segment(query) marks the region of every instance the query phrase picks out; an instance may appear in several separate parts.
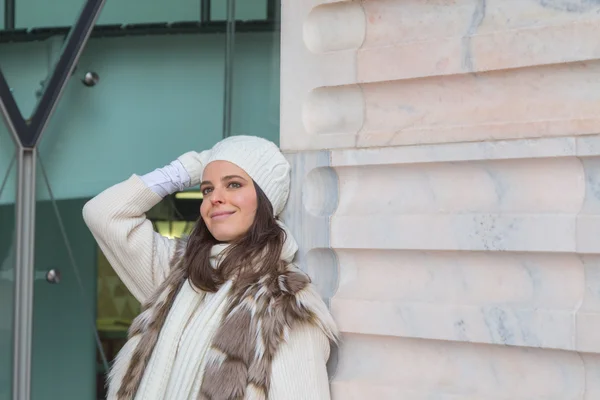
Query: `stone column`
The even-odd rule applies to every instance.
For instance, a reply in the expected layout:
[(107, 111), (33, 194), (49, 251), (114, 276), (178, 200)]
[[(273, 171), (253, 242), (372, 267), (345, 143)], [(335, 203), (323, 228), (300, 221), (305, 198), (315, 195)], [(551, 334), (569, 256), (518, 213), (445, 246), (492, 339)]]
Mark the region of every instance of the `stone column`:
[(330, 364), (334, 400), (512, 399), (600, 399), (600, 135), (600, 3), (596, 1), (554, 0), (374, 0), (354, 1), (282, 0), (281, 145), (294, 166), (293, 191), (285, 217), (300, 243), (299, 265), (311, 274), (329, 304), (343, 334), (343, 342)]

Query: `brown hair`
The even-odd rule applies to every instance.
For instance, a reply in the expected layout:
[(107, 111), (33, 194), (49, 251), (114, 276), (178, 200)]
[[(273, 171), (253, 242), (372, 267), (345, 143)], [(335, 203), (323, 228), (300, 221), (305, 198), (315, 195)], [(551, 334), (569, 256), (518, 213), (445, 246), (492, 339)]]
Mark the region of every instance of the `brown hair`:
[(273, 207), (264, 193), (257, 184), (253, 181), (257, 198), (257, 208), (254, 220), (248, 231), (245, 235), (234, 242), (225, 250), (218, 268), (214, 269), (210, 263), (210, 253), (213, 246), (220, 243), (209, 231), (201, 216), (190, 236), (184, 256), (188, 277), (194, 286), (209, 292), (216, 292), (222, 284), (231, 278), (235, 278), (235, 285), (239, 286), (256, 282), (270, 271), (279, 268), (282, 262), (280, 258), (286, 234), (273, 215)]

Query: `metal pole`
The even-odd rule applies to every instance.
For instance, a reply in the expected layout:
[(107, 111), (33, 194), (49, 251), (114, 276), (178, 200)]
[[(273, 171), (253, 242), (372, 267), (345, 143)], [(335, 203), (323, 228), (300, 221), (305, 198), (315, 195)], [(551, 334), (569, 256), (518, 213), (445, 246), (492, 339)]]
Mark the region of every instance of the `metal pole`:
[(277, 8), (279, 4), (280, 3), (276, 0), (267, 0), (267, 21), (272, 22), (276, 21), (277, 17)]
[(17, 162), (18, 170), (18, 178), (16, 208), (16, 258), (14, 308), (14, 334), (13, 341), (14, 345), (13, 394), (13, 400), (29, 400), (31, 383), (31, 358), (33, 307), (34, 255), (35, 245), (34, 241), (35, 225), (35, 206), (36, 202), (35, 187), (36, 163), (36, 149), (29, 149), (21, 147), (18, 152)]
[(235, 16), (235, 0), (227, 0), (227, 28), (226, 41), (225, 64), (224, 91), (224, 103), (223, 126), (223, 138), (231, 136), (232, 103), (233, 81), (233, 63), (235, 55), (235, 25), (236, 21)]
[(4, 23), (4, 30), (14, 30), (15, 28), (15, 0), (5, 0)]
[(27, 125), (21, 114), (17, 104), (12, 94), (12, 91), (7, 82), (0, 68), (0, 112), (13, 139), (16, 146), (19, 146), (21, 142), (20, 137), (20, 132), (24, 132), (27, 131)]
[(12, 391), (14, 400), (29, 399), (30, 376), (31, 332), (32, 292), (28, 290), (33, 282), (33, 276), (30, 277), (29, 285), (27, 285), (27, 275), (31, 274), (34, 264), (26, 265), (27, 261), (26, 251), (24, 246), (31, 242), (25, 239), (24, 235), (26, 219), (32, 216), (27, 214), (27, 210), (31, 208), (27, 205), (27, 190), (32, 187), (25, 182), (26, 169), (30, 169), (29, 161), (30, 157), (25, 156), (25, 151), (19, 139), (19, 131), (26, 128), (25, 123), (3, 75), (0, 70), (0, 112), (13, 139), (17, 148), (16, 154), (17, 164), (17, 194), (15, 215), (16, 221), (15, 253), (16, 257), (14, 267), (15, 275), (13, 305), (13, 385)]
[(204, 24), (210, 22), (211, 18), (211, 0), (202, 0), (200, 1), (201, 13), (200, 20), (202, 24)]

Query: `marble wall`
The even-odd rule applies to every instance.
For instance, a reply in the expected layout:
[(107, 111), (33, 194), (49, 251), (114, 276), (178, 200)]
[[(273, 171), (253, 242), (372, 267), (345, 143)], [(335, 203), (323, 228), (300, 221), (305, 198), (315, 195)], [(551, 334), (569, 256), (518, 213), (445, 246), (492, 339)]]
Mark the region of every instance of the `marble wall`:
[(313, 277), (343, 332), (343, 342), (330, 361), (333, 399), (547, 400), (600, 399), (600, 88), (600, 0), (370, 0), (356, 1), (282, 0), (281, 145), (294, 167), (292, 196), (284, 216), (300, 244), (299, 262)]

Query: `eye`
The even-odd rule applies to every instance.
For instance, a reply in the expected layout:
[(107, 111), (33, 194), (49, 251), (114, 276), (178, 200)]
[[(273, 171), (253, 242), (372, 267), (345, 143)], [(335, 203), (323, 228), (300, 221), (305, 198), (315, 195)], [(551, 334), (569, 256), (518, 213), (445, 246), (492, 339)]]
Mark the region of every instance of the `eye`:
[(202, 188), (201, 191), (202, 195), (205, 196), (209, 194), (212, 189), (211, 187), (204, 187), (206, 188)]
[(229, 188), (238, 189), (236, 188), (240, 188), (243, 186), (240, 183), (236, 182), (230, 182), (228, 185)]

